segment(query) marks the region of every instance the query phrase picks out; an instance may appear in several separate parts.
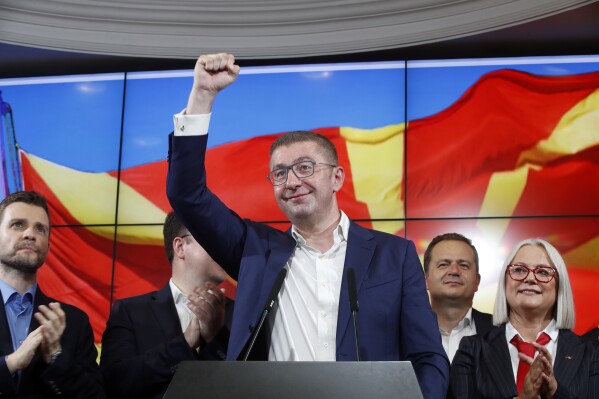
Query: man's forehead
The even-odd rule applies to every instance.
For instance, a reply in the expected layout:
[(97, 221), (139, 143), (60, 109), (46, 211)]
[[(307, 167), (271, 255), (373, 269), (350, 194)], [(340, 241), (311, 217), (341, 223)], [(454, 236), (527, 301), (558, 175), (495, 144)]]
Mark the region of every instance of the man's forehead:
[(433, 247), (432, 254), (434, 258), (454, 259), (459, 258), (459, 259), (472, 260), (474, 259), (474, 252), (472, 248), (466, 243), (462, 241), (456, 240), (443, 240), (438, 243)]
[(304, 160), (314, 160), (322, 155), (324, 151), (317, 143), (310, 141), (294, 143), (276, 148), (273, 152), (270, 158), (270, 165), (279, 164), (289, 164)]
[(9, 205), (5, 208), (3, 216), (3, 220), (26, 220), (35, 223), (41, 223), (45, 225), (49, 225), (49, 218), (44, 209), (38, 206), (21, 202), (16, 202)]

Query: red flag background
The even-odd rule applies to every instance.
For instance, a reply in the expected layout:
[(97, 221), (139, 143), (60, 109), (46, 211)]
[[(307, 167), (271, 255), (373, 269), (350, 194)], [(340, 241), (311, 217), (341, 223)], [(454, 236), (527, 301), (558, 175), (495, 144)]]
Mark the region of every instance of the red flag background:
[[(539, 236), (550, 240), (565, 256), (574, 291), (577, 314), (576, 332), (583, 332), (599, 324), (599, 317), (592, 307), (597, 300), (592, 287), (599, 282), (599, 186), (596, 181), (599, 174), (599, 73), (556, 77), (542, 77), (508, 70), (486, 74), (455, 103), (437, 115), (403, 124), (368, 130), (338, 127), (318, 129), (335, 143), (348, 178), (339, 196), (340, 206), (349, 216), (364, 225), (414, 239), (421, 254), (434, 235), (455, 230), (476, 239), (480, 250), (488, 251), (498, 260), (520, 239)], [(161, 288), (171, 274), (162, 246), (162, 221), (170, 209), (165, 193), (166, 161), (132, 167), (118, 172), (90, 173), (70, 169), (22, 152), (24, 188), (39, 191), (49, 199), (52, 220), (51, 251), (40, 273), (40, 285), (49, 295), (81, 307), (90, 315), (97, 342), (101, 337), (112, 300)], [(242, 217), (269, 222), (282, 230), (290, 227), (274, 201), (271, 187), (266, 180), (269, 146), (276, 134), (235, 142), (209, 149), (207, 158), (208, 186)], [(483, 285), (474, 304), (489, 312), (498, 280), (497, 266), (491, 262), (482, 266)], [(228, 280), (229, 292), (234, 297), (235, 283)], [(119, 195), (117, 216), (115, 202), (117, 187)]]

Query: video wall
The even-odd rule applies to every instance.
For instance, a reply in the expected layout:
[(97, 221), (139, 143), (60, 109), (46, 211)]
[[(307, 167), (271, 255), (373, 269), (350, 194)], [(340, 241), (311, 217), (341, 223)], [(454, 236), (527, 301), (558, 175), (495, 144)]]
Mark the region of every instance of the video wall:
[[(338, 198), (342, 209), (361, 225), (413, 239), (421, 256), (433, 236), (455, 231), (472, 238), (481, 256), (481, 283), (474, 307), (491, 313), (502, 261), (514, 244), (524, 238), (543, 237), (555, 245), (565, 257), (572, 283), (577, 317), (575, 332), (582, 333), (599, 324), (594, 290), (599, 281), (599, 63), (599, 56), (390, 62), (242, 68), (238, 81), (220, 94), (213, 109), (207, 159), (208, 185), (239, 215), (286, 229), (290, 226), (274, 201), (271, 185), (267, 182), (269, 146), (275, 136), (291, 130), (314, 130), (327, 135), (336, 145), (348, 178)], [(2, 122), (3, 195), (21, 188), (39, 191), (49, 199), (52, 219), (51, 250), (38, 278), (41, 288), (52, 297), (79, 306), (89, 314), (98, 343), (113, 300), (158, 289), (167, 283), (171, 271), (162, 246), (162, 223), (171, 206), (165, 196), (167, 137), (172, 130), (172, 115), (184, 109), (192, 80), (192, 70), (180, 71), (132, 73), (0, 80)], [(230, 295), (234, 295), (235, 282), (228, 281)]]

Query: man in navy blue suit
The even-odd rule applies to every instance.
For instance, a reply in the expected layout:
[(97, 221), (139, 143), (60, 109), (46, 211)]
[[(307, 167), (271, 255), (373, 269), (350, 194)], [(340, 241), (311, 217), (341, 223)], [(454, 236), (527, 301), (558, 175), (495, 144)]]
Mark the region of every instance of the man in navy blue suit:
[(292, 132), (279, 137), (271, 147), (268, 178), (279, 206), (292, 223), (290, 231), (282, 232), (260, 223), (242, 219), (227, 207), (207, 188), (204, 162), (211, 107), (217, 94), (236, 80), (239, 70), (231, 54), (200, 55), (194, 71), (194, 82), (185, 111), (175, 116), (175, 130), (170, 139), (167, 195), (176, 213), (199, 243), (239, 283), (227, 359), (239, 359), (247, 350), (249, 341), (277, 275), (284, 267), (288, 272), (279, 295), (278, 307), (267, 321), (267, 326), (249, 358), (268, 360), (309, 360), (330, 361), (357, 360), (354, 331), (350, 324), (350, 309), (348, 295), (347, 270), (354, 269), (360, 307), (358, 320), (361, 360), (377, 361), (408, 360), (412, 362), (425, 398), (445, 398), (448, 384), (449, 363), (442, 346), (436, 319), (429, 304), (422, 268), (412, 242), (399, 237), (363, 228), (352, 222), (338, 206), (336, 193), (342, 189), (345, 176), (343, 167), (338, 164), (336, 148), (328, 139), (312, 132)]

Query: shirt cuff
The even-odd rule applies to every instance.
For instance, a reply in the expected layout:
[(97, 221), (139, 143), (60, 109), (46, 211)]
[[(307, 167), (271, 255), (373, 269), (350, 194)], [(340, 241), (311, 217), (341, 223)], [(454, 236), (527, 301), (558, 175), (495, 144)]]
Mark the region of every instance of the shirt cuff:
[(201, 114), (189, 115), (185, 114), (185, 109), (179, 113), (174, 115), (173, 119), (174, 123), (174, 136), (193, 136), (206, 135), (208, 131), (211, 114)]

